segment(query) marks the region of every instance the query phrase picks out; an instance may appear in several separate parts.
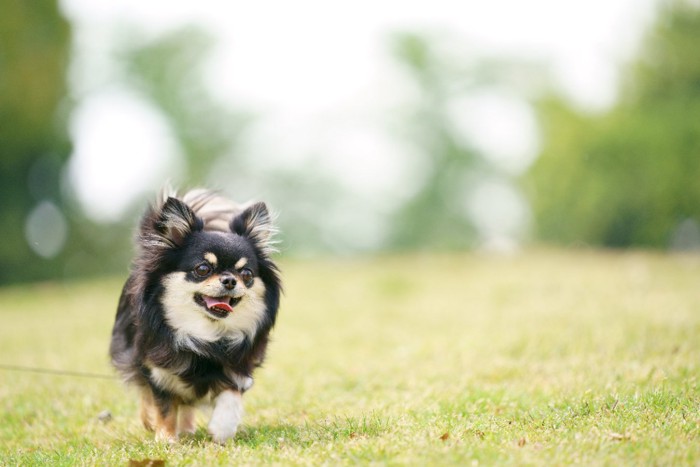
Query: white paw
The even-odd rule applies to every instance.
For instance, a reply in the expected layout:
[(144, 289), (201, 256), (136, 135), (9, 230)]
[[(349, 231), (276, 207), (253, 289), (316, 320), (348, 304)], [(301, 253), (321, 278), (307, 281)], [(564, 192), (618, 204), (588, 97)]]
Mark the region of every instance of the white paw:
[(225, 444), (229, 439), (233, 438), (242, 419), (243, 415), (243, 406), (240, 392), (228, 390), (216, 397), (214, 409), (208, 426), (208, 430), (214, 441), (221, 444)]

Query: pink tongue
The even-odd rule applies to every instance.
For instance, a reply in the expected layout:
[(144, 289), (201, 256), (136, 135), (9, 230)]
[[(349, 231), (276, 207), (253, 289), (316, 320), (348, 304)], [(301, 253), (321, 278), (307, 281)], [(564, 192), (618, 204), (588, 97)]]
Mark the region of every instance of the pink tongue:
[(229, 312), (229, 313), (233, 311), (233, 308), (230, 306), (228, 297), (226, 301), (222, 301), (222, 297), (216, 297), (202, 296), (208, 309), (214, 308), (223, 311)]

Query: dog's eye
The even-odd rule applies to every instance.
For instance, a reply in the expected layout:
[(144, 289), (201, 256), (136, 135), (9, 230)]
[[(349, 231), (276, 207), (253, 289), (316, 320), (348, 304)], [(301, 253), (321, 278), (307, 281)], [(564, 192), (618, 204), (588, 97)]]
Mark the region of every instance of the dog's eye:
[(210, 265), (206, 263), (202, 263), (202, 264), (197, 265), (194, 270), (195, 275), (199, 276), (200, 277), (205, 277), (209, 275), (211, 273), (212, 269)]
[(239, 273), (241, 279), (248, 288), (252, 285), (254, 277), (253, 273), (250, 269), (246, 268), (243, 268)]

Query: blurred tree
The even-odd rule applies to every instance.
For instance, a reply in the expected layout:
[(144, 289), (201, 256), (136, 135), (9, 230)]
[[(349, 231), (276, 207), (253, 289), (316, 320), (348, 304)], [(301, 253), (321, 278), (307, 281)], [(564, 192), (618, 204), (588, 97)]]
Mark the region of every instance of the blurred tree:
[(36, 247), (47, 257), (42, 258), (32, 251), (25, 236), (25, 229), (31, 210), (42, 204), (46, 209), (37, 211), (33, 226), (40, 229), (44, 225), (58, 225), (64, 228), (68, 222), (64, 216), (60, 193), (60, 180), (62, 167), (70, 152), (70, 144), (66, 132), (67, 112), (65, 75), (70, 51), (70, 26), (59, 12), (56, 0), (45, 0), (29, 2), (21, 0), (0, 0), (0, 108), (0, 211), (2, 218), (0, 227), (0, 283), (55, 276), (65, 258), (61, 253), (61, 238), (49, 239), (58, 243), (42, 251), (43, 244)]
[[(395, 54), (408, 72), (418, 90), (418, 101), (405, 111), (406, 119), (399, 123), (403, 137), (412, 142), (418, 151), (414, 156), (421, 159), (413, 162), (426, 169), (421, 180), (414, 181), (418, 186), (412, 198), (399, 208), (390, 224), (391, 232), (388, 245), (398, 249), (421, 248), (461, 248), (473, 246), (476, 235), (476, 230), (465, 209), (465, 197), (476, 176), (488, 167), (475, 151), (461, 144), (449, 119), (447, 105), (452, 98), (469, 86), (466, 74), (455, 75), (449, 64), (444, 62), (426, 38), (413, 34), (401, 34), (394, 39)], [(455, 81), (460, 85), (455, 88)]]
[(676, 227), (689, 220), (700, 222), (700, 64), (700, 9), (686, 2), (674, 2), (662, 9), (655, 25), (646, 37), (638, 59), (627, 70), (619, 103), (604, 115), (585, 115), (575, 110), (561, 98), (551, 96), (541, 101), (539, 107), (545, 142), (544, 148), (529, 177), (530, 189), (539, 235), (543, 240), (567, 243), (586, 243), (615, 247), (638, 246), (667, 247)]
[[(183, 179), (177, 181), (182, 184), (205, 185), (215, 162), (224, 157), (230, 158), (236, 156), (241, 134), (252, 119), (250, 115), (233, 111), (212, 95), (204, 80), (204, 64), (214, 42), (198, 28), (185, 28), (170, 33), (153, 41), (145, 43), (139, 42), (127, 44), (123, 56), (126, 63), (127, 79), (133, 87), (141, 92), (143, 96), (163, 112), (184, 155), (185, 173)], [(239, 160), (238, 170), (244, 170), (244, 160)]]
[(484, 180), (496, 181), (505, 185), (516, 186), (512, 174), (498, 165), (490, 155), (470, 142), (468, 133), (454, 111), (461, 105), (468, 105), (469, 99), (487, 94), (507, 96), (525, 101), (541, 92), (544, 74), (542, 64), (530, 61), (505, 60), (501, 58), (465, 54), (466, 47), (457, 40), (444, 34), (434, 36), (405, 33), (394, 36), (393, 51), (414, 88), (413, 98), (395, 113), (400, 116), (396, 124), (402, 144), (409, 143), (413, 150), (406, 154), (407, 165), (421, 167), (421, 172), (416, 179), (407, 181), (413, 185), (413, 195), (398, 207), (389, 224), (391, 231), (386, 243), (389, 248), (408, 249), (450, 249), (469, 248), (486, 239), (488, 232), (481, 231), (469, 208), (472, 198)]

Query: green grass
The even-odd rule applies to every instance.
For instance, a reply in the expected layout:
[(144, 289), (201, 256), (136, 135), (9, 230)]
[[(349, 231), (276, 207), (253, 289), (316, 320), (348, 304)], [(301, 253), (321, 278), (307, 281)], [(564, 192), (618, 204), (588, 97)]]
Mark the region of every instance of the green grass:
[[(209, 442), (204, 428), (175, 446), (158, 445), (137, 421), (137, 396), (116, 381), (0, 370), (0, 458), (4, 464), (123, 465), (132, 460), (164, 460), (168, 465), (295, 464), (378, 464), (647, 465), (698, 465), (700, 461), (700, 257), (639, 253), (535, 251), (508, 258), (463, 254), (281, 262), (287, 290), (266, 365), (256, 373), (256, 385), (245, 397), (247, 415), (235, 441), (224, 447)], [(109, 335), (121, 281), (97, 280), (83, 283), (19, 286), (0, 290), (0, 363), (111, 374), (107, 356)], [(108, 424), (97, 419), (107, 409), (114, 417)]]

